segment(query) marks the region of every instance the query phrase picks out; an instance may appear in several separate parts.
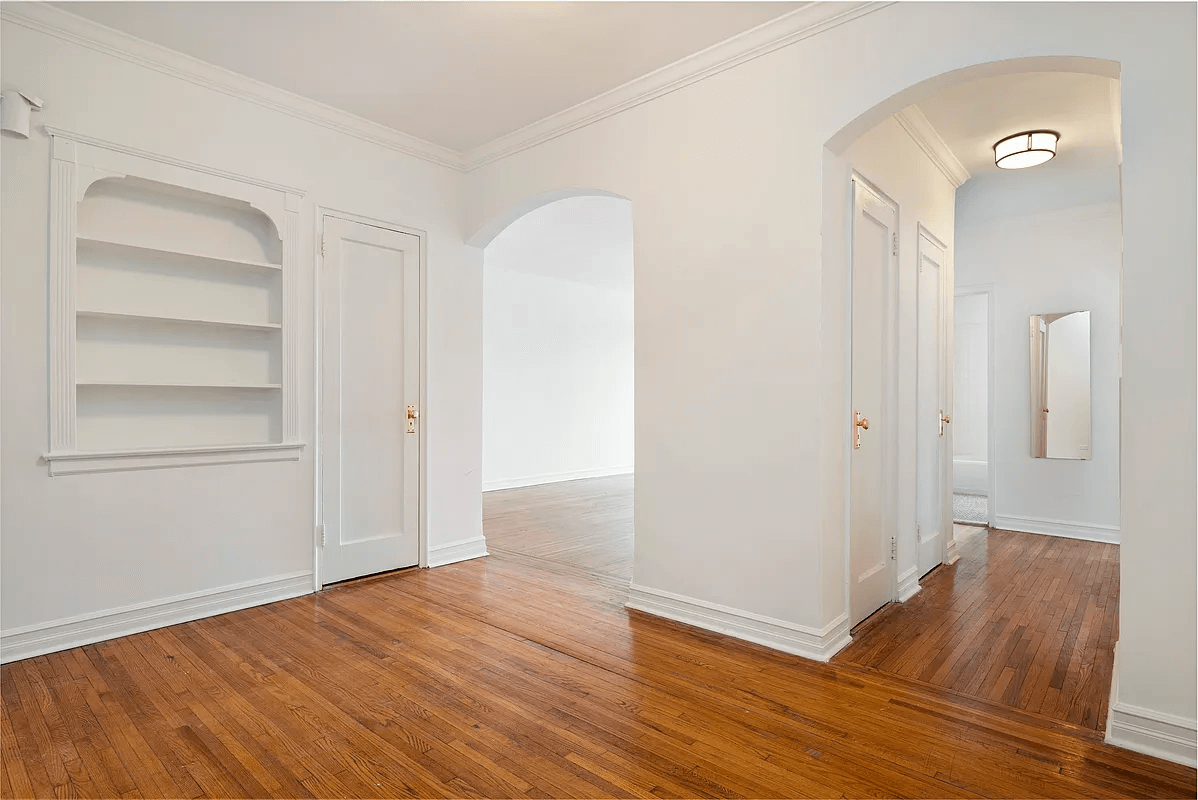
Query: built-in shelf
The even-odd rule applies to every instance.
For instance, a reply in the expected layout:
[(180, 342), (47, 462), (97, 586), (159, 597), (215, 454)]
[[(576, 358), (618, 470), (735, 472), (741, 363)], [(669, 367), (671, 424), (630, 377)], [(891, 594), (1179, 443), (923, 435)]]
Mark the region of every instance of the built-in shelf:
[(287, 188), (51, 128), (51, 210), (48, 321), (49, 447), (45, 457), (51, 475), (293, 460), (300, 458), (297, 318), (300, 193)]
[(89, 250), (102, 254), (139, 258), (147, 258), (205, 264), (216, 266), (271, 270), (280, 271), (283, 265), (274, 263), (246, 260), (193, 253), (173, 251), (89, 237), (79, 236), (76, 240), (81, 252)]
[(225, 320), (165, 316), (79, 309), (76, 314), (80, 318), (85, 318), (136, 322), (141, 323), (158, 323), (207, 326), (214, 326), (237, 329), (260, 331), (270, 331), (281, 330), (281, 324), (275, 323), (255, 323)]
[(281, 384), (274, 383), (258, 384), (212, 383), (181, 383), (118, 381), (76, 381), (77, 386), (115, 387), (130, 388), (138, 387), (153, 388), (222, 389), (271, 390), (281, 389)]

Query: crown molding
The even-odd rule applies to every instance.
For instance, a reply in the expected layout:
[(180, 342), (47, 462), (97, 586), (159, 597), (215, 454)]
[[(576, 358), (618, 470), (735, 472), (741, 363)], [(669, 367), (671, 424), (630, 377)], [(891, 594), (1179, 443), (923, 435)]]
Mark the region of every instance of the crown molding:
[(809, 2), (802, 7), (633, 80), (616, 88), (466, 152), (467, 169), (472, 170), (604, 119), (704, 79), (892, 4), (892, 2)]
[(917, 105), (912, 105), (896, 113), (895, 117), (899, 124), (910, 136), (955, 188), (958, 188), (972, 177), (958, 159)]
[(25, 27), (362, 140), (458, 171), (469, 171), (596, 122), (892, 4), (893, 0), (876, 2), (810, 2), (797, 9), (574, 106), (540, 120), (465, 153), (437, 145), (352, 114), (113, 29), (42, 2), (8, 3), (0, 13), (0, 21)]
[(346, 112), (113, 29), (42, 2), (5, 3), (0, 18), (4, 23), (22, 26), (255, 104), (413, 157), (462, 171), (468, 165), (460, 152), (431, 143)]

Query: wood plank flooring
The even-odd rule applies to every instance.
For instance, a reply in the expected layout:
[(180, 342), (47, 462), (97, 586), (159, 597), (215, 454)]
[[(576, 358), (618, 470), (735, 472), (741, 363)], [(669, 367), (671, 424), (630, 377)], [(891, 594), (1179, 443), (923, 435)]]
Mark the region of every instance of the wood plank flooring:
[(0, 668), (3, 708), (0, 732), (0, 797), (210, 797), (878, 797), (1193, 797), (1198, 789), (1194, 770), (1104, 745), (1091, 730), (852, 663), (819, 664), (625, 609), (625, 592), (612, 577), (528, 555), (494, 551), (488, 558), (342, 585), (325, 592), (6, 665)]
[(632, 474), (563, 482), (483, 494), (484, 530), (489, 551), (497, 552), (557, 571), (572, 568), (588, 574), (605, 576), (619, 580), (625, 587), (632, 578), (633, 546), (633, 495), (634, 479)]
[(1115, 545), (958, 525), (957, 531), (959, 562), (933, 570), (921, 580), (921, 590), (905, 603), (889, 605), (854, 631), (852, 643), (834, 658), (839, 663), (854, 663), (1100, 731), (1105, 728), (1115, 644), (1118, 637), (1119, 549)]

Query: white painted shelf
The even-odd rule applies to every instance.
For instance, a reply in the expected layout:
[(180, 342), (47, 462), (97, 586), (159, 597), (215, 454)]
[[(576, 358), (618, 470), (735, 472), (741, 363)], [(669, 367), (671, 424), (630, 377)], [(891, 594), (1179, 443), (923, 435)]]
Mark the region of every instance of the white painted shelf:
[(274, 390), (281, 389), (281, 384), (274, 383), (262, 384), (208, 383), (175, 383), (153, 382), (103, 381), (76, 381), (77, 386), (115, 387), (130, 388), (136, 387), (153, 388), (181, 388), (204, 389), (237, 389), (260, 390)]
[(151, 315), (80, 309), (76, 311), (79, 318), (86, 318), (151, 323), (215, 326), (237, 329), (260, 331), (270, 331), (281, 330), (281, 324), (275, 323), (255, 323), (226, 320)]
[(114, 255), (187, 262), (195, 264), (207, 264), (211, 266), (235, 267), (281, 271), (282, 264), (236, 259), (193, 253), (173, 251), (89, 237), (79, 236), (76, 240), (79, 248), (85, 251), (90, 249), (98, 253)]

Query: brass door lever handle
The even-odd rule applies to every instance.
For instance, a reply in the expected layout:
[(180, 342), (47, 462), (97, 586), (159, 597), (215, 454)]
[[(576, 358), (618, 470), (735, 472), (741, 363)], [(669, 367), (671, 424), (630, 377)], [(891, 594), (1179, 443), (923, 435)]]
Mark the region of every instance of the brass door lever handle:
[(861, 445), (861, 430), (869, 430), (869, 420), (861, 415), (860, 411), (854, 410), (854, 440), (853, 449), (860, 449)]

